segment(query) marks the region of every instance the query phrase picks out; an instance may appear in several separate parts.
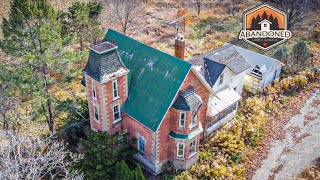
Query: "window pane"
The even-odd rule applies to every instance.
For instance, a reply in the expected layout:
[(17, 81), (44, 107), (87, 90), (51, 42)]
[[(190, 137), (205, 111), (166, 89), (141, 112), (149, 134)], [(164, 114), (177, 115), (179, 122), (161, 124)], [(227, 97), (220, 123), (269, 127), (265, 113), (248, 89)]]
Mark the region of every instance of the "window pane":
[(141, 152), (145, 152), (145, 140), (141, 137), (139, 137), (139, 149)]
[(120, 114), (119, 105), (115, 105), (117, 106), (114, 106), (114, 120), (116, 120), (120, 119)]
[(114, 98), (118, 97), (118, 90), (117, 81), (114, 81), (113, 84), (113, 92)]
[(95, 105), (94, 107), (94, 111), (95, 119), (98, 120), (99, 120), (98, 109)]
[(97, 97), (96, 96), (95, 84), (93, 80), (92, 83), (92, 91), (93, 97)]

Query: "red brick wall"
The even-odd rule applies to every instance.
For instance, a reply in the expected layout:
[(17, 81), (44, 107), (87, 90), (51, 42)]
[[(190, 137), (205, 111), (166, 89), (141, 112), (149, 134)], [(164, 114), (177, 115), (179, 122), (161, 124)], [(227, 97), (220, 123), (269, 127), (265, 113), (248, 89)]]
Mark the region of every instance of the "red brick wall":
[[(92, 130), (102, 131), (103, 130), (102, 123), (102, 109), (101, 105), (100, 105), (102, 101), (100, 89), (100, 84), (96, 81), (94, 80), (90, 77), (86, 75), (85, 76), (85, 77), (87, 92), (88, 106), (89, 110), (91, 127), (95, 129)], [(95, 119), (94, 121), (94, 104), (98, 107), (99, 111), (99, 121), (98, 123)], [(92, 87), (92, 81), (95, 81), (96, 93), (96, 99), (93, 98)]]
[[(119, 99), (113, 99), (113, 90), (112, 85), (113, 79), (105, 83), (101, 84), (95, 80), (96, 92), (96, 100), (92, 98), (92, 81), (94, 81), (92, 78), (86, 75), (86, 85), (88, 97), (88, 103), (91, 122), (91, 126), (94, 130), (103, 131), (103, 125), (104, 123), (110, 133), (113, 134), (113, 133), (121, 131), (122, 127), (122, 121), (117, 123), (113, 124), (113, 106), (117, 104), (121, 107), (125, 101), (127, 97), (128, 90), (127, 89), (128, 85), (127, 84), (127, 79), (126, 75), (117, 78), (118, 83)], [(97, 105), (99, 109), (99, 117), (100, 121), (99, 123), (94, 120), (94, 109), (93, 104)]]
[[(158, 148), (158, 155), (160, 163), (170, 157), (167, 157), (174, 153), (174, 157), (176, 157), (176, 144), (172, 144), (172, 140), (168, 135), (171, 130), (177, 133), (187, 134), (191, 132), (199, 126), (195, 126), (194, 128), (190, 129), (189, 128), (191, 121), (191, 116), (192, 116), (191, 112), (187, 112), (187, 116), (186, 129), (181, 131), (178, 127), (180, 111), (173, 109), (175, 108), (170, 108), (165, 117), (158, 131), (158, 137), (159, 141)], [(181, 92), (191, 87), (195, 88), (196, 93), (202, 98), (203, 104), (198, 113), (198, 121), (202, 123), (203, 128), (204, 126), (206, 115), (206, 108), (207, 102), (209, 95), (209, 93), (205, 86), (198, 79), (193, 73), (194, 72), (190, 71), (184, 83), (180, 89)], [(190, 144), (186, 143), (186, 151), (189, 145)], [(188, 155), (187, 153), (184, 155)], [(202, 138), (202, 132), (201, 135)]]
[[(122, 113), (123, 123), (123, 129), (129, 133), (129, 134), (128, 138), (130, 139), (134, 138), (135, 140), (137, 137), (136, 135), (138, 134), (144, 137), (146, 141), (145, 150), (145, 155), (148, 160), (148, 157), (153, 157), (154, 152), (153, 137), (153, 132), (149, 129), (135, 120), (131, 117), (124, 113)], [(137, 148), (137, 144), (135, 144), (134, 147)]]
[[(200, 96), (203, 102), (203, 103), (198, 113), (197, 119), (200, 123), (201, 122), (203, 128), (205, 127), (205, 123), (207, 107), (207, 104), (209, 96), (209, 92), (206, 87), (202, 84), (200, 80), (196, 77), (192, 71), (190, 71), (184, 83), (180, 89), (181, 93), (182, 92), (191, 87), (193, 87), (194, 88), (196, 93)], [(203, 132), (201, 135), (201, 139), (203, 136)]]

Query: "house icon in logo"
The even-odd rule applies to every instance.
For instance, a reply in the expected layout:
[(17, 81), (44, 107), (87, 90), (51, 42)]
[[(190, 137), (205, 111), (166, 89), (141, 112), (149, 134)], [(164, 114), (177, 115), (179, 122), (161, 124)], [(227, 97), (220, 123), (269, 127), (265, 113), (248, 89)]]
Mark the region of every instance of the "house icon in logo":
[(272, 23), (266, 19), (265, 19), (259, 23), (261, 26), (261, 31), (268, 31), (266, 32), (270, 31), (270, 26)]

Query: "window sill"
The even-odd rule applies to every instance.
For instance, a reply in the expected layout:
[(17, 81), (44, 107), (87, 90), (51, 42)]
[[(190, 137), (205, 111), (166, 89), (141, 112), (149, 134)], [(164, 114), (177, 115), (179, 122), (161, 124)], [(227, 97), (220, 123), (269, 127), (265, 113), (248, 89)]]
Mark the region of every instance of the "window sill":
[(100, 124), (100, 120), (98, 120), (94, 118), (94, 121), (99, 124)]
[(183, 157), (177, 157), (176, 160), (185, 161), (185, 158)]
[(191, 153), (188, 158), (189, 159), (193, 157), (193, 156), (197, 154), (197, 150), (196, 152)]
[(121, 118), (116, 120), (112, 123), (115, 124), (121, 121), (123, 119)]
[(97, 97), (93, 97), (92, 95), (92, 99), (96, 101), (97, 101)]
[(120, 99), (120, 96), (116, 97), (115, 98), (114, 96), (113, 101)]

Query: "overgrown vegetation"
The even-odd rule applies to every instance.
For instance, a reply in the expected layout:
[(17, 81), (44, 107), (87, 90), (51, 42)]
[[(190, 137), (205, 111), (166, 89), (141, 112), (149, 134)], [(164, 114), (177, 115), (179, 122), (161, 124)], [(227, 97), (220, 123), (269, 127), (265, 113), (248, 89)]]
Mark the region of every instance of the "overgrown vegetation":
[(291, 77), (285, 78), (280, 81), (276, 79), (274, 85), (270, 85), (264, 89), (262, 95), (258, 95), (249, 98), (244, 102), (243, 107), (238, 113), (236, 118), (233, 122), (231, 126), (222, 129), (213, 134), (201, 144), (199, 155), (200, 160), (187, 171), (185, 171), (176, 176), (176, 179), (190, 179), (194, 178), (211, 179), (215, 178), (216, 179), (245, 179), (244, 173), (246, 170), (243, 163), (250, 163), (250, 159), (248, 159), (246, 155), (241, 154), (247, 154), (258, 145), (264, 137), (264, 132), (266, 124), (271, 117), (275, 114), (280, 113), (279, 111), (284, 105), (281, 101), (281, 95), (291, 96), (301, 91), (309, 84), (319, 80), (320, 76), (320, 72), (303, 71), (298, 75)]

